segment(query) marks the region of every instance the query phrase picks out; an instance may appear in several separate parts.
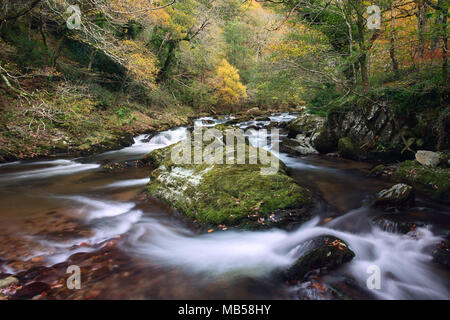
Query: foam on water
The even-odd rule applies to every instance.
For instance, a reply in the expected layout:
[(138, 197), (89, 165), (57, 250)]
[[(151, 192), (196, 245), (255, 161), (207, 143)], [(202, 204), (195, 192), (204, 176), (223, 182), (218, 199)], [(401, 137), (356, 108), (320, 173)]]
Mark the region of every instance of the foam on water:
[(98, 164), (85, 164), (77, 162), (70, 160), (55, 160), (53, 161), (49, 161), (35, 162), (27, 164), (27, 166), (34, 165), (32, 166), (45, 165), (51, 165), (50, 167), (39, 169), (16, 172), (12, 173), (2, 174), (0, 178), (0, 184), (9, 184), (19, 182), (26, 180), (48, 178), (60, 175), (69, 175), (85, 171), (96, 169), (101, 166)]
[(134, 235), (130, 240), (130, 248), (152, 261), (165, 265), (174, 266), (209, 277), (228, 275), (245, 276), (264, 276), (273, 271), (286, 268), (302, 255), (301, 243), (322, 235), (333, 235), (346, 241), (357, 256), (347, 267), (352, 277), (357, 280), (361, 288), (365, 288), (368, 277), (367, 268), (373, 264), (381, 269), (381, 290), (370, 290), (381, 299), (450, 299), (450, 291), (430, 266), (431, 256), (426, 250), (430, 245), (438, 243), (441, 239), (435, 236), (428, 229), (418, 229), (419, 237), (413, 237), (409, 235), (392, 234), (373, 227), (369, 233), (355, 234), (316, 225), (319, 219), (315, 219), (294, 232), (275, 230), (260, 232), (219, 232), (197, 236), (180, 232), (162, 225), (155, 220), (134, 226), (132, 230)]
[(188, 132), (186, 127), (180, 127), (175, 129), (164, 131), (150, 138), (147, 134), (140, 135), (134, 138), (134, 143), (130, 146), (119, 150), (106, 152), (94, 157), (95, 160), (112, 159), (116, 161), (129, 160), (136, 160), (154, 150), (162, 148), (176, 143), (186, 138)]
[(83, 196), (75, 195), (77, 196), (58, 196), (57, 198), (65, 199), (81, 204), (81, 206), (77, 205), (77, 211), (85, 218), (89, 220), (102, 218), (107, 217), (111, 217), (121, 215), (129, 211), (134, 208), (135, 204), (131, 202), (124, 202), (100, 200), (87, 197)]
[(150, 178), (145, 178), (141, 179), (132, 179), (120, 181), (103, 186), (97, 187), (102, 189), (113, 188), (117, 188), (132, 187), (143, 186), (147, 184), (150, 180)]

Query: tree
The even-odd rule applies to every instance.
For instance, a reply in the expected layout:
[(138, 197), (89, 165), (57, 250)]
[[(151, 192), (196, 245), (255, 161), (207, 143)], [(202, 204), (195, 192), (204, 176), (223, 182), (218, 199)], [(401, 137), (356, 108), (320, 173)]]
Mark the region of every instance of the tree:
[(240, 81), (238, 69), (229, 64), (227, 60), (223, 59), (219, 65), (216, 70), (216, 75), (214, 79), (214, 85), (216, 92), (215, 94), (219, 102), (224, 105), (232, 105), (237, 103), (240, 99), (244, 99), (247, 97), (246, 88)]

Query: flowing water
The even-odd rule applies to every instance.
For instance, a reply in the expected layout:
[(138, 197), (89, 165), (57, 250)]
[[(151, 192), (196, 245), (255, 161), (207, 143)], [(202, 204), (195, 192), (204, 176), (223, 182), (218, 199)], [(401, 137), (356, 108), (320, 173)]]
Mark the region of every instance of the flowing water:
[[(431, 251), (448, 231), (449, 219), (448, 208), (418, 197), (416, 206), (400, 214), (427, 219), (427, 223), (413, 233), (403, 234), (395, 232), (395, 227), (370, 223), (372, 219), (383, 213), (364, 205), (369, 198), (393, 182), (386, 180), (367, 177), (368, 164), (324, 156), (294, 157), (282, 153), (277, 155), (286, 163), (294, 179), (318, 193), (321, 199), (313, 219), (294, 231), (234, 231), (202, 233), (192, 224), (182, 219), (176, 211), (155, 200), (146, 198), (142, 193), (149, 178), (148, 168), (132, 167), (133, 162), (153, 150), (173, 144), (186, 137), (187, 128), (176, 128), (150, 137), (143, 135), (136, 137), (133, 146), (85, 158), (13, 163), (0, 165), (0, 272), (16, 273), (36, 265), (50, 266), (78, 261), (86, 268), (100, 271), (91, 275), (77, 292), (61, 294), (55, 298), (158, 299), (294, 299), (299, 298), (316, 299), (329, 298), (306, 283), (288, 286), (276, 277), (276, 272), (289, 266), (304, 252), (302, 243), (321, 235), (333, 235), (346, 241), (357, 256), (352, 262), (321, 278), (321, 283), (339, 290), (351, 298), (400, 299), (450, 299), (449, 273), (432, 261)], [(368, 269), (375, 265), (381, 272), (381, 289), (367, 289)], [(112, 250), (102, 252), (107, 258), (98, 263), (98, 251), (111, 239), (115, 239), (117, 246)], [(130, 166), (120, 170), (103, 170), (102, 164), (123, 162)], [(295, 116), (284, 114), (270, 117), (270, 121), (281, 123), (291, 121)], [(196, 121), (196, 125), (212, 126), (220, 122), (211, 118), (203, 118)], [(249, 134), (251, 144), (258, 145), (268, 137)], [(241, 128), (269, 124), (253, 121), (239, 124)]]

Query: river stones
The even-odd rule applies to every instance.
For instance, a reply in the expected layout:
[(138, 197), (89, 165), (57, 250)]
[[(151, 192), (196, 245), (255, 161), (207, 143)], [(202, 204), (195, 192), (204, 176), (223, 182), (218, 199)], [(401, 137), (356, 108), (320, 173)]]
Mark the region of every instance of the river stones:
[(389, 232), (406, 234), (410, 232), (414, 232), (418, 228), (426, 227), (429, 224), (425, 221), (417, 220), (408, 215), (397, 213), (390, 213), (388, 214), (384, 214), (377, 217), (371, 220), (371, 224), (377, 226), (383, 230)]
[(286, 173), (284, 164), (276, 158), (280, 168), (273, 174), (262, 174), (262, 169), (267, 168), (258, 161), (257, 164), (250, 164), (249, 159), (253, 152), (261, 152), (260, 148), (255, 148), (247, 144), (235, 144), (235, 149), (245, 148), (245, 164), (227, 164), (226, 160), (221, 164), (213, 163), (209, 164), (204, 161), (200, 164), (177, 164), (172, 161), (171, 154), (175, 148), (181, 148), (182, 142), (178, 144), (151, 152), (144, 160), (153, 169), (147, 189), (149, 195), (160, 199), (182, 212), (185, 216), (201, 225), (208, 226), (222, 225), (247, 228), (251, 225), (254, 228), (268, 228), (271, 219), (271, 225), (276, 224), (277, 209), (294, 210), (297, 214), (301, 208), (301, 217), (308, 216), (314, 206), (312, 197), (309, 191), (295, 183)]
[(290, 267), (284, 272), (284, 279), (288, 281), (297, 280), (303, 280), (307, 274), (313, 271), (317, 271), (318, 274), (335, 269), (343, 264), (352, 260), (355, 256), (354, 252), (349, 248), (346, 242), (333, 236), (325, 235), (326, 236), (321, 236), (310, 241), (304, 254)]
[(20, 281), (16, 278), (11, 276), (9, 276), (5, 278), (0, 280), (0, 289), (8, 286), (12, 284), (15, 284), (19, 282)]
[(443, 240), (432, 252), (433, 258), (434, 261), (450, 269), (450, 241), (447, 241)]
[(255, 116), (259, 116), (265, 113), (263, 112), (265, 111), (261, 111), (258, 107), (253, 107), (255, 108), (252, 108), (246, 111), (247, 116), (248, 115)]
[(414, 196), (413, 187), (406, 184), (397, 184), (388, 189), (385, 189), (381, 191), (376, 195), (376, 199), (374, 200), (373, 205), (378, 206), (386, 207), (391, 206), (400, 206), (410, 204), (414, 202)]
[(12, 297), (12, 299), (29, 299), (34, 297), (38, 295), (42, 295), (46, 291), (50, 290), (50, 286), (46, 283), (42, 282), (33, 282), (31, 283), (26, 285), (21, 288), (15, 292), (15, 293)]
[(431, 167), (435, 167), (439, 165), (443, 158), (442, 154), (439, 152), (435, 152), (423, 150), (419, 150), (415, 155), (415, 157), (416, 161), (425, 166)]

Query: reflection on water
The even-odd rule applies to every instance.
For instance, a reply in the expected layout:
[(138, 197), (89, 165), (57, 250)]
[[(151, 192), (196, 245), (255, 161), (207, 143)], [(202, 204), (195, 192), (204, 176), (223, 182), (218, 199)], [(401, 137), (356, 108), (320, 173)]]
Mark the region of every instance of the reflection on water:
[[(371, 218), (381, 213), (361, 205), (369, 197), (392, 182), (366, 177), (370, 166), (363, 163), (320, 156), (299, 158), (277, 153), (286, 164), (294, 179), (320, 193), (325, 202), (319, 216), (292, 232), (277, 230), (258, 232), (231, 231), (200, 234), (194, 226), (184, 221), (171, 209), (159, 202), (142, 195), (149, 176), (148, 168), (131, 168), (114, 171), (104, 171), (99, 163), (133, 161), (153, 150), (175, 143), (186, 137), (187, 128), (176, 128), (151, 137), (146, 135), (138, 136), (131, 147), (86, 158), (4, 164), (0, 166), (0, 272), (17, 272), (38, 264), (50, 266), (56, 263), (78, 263), (91, 270), (85, 289), (70, 295), (61, 292), (58, 298), (92, 298), (125, 299), (203, 298), (270, 299), (292, 298), (292, 287), (288, 288), (275, 277), (276, 272), (292, 263), (302, 253), (299, 244), (320, 235), (327, 234), (336, 236), (348, 242), (356, 257), (351, 263), (324, 278), (329, 284), (343, 276), (353, 278), (363, 291), (367, 277), (367, 267), (374, 264), (380, 267), (383, 281), (381, 290), (370, 293), (377, 298), (415, 298), (448, 299), (450, 295), (446, 281), (448, 274), (431, 263), (430, 248), (441, 239), (435, 228), (418, 229), (416, 237), (386, 232), (370, 223)], [(420, 207), (411, 209), (407, 214), (426, 213), (426, 217), (439, 217), (439, 225), (448, 225), (447, 209), (419, 199)], [(285, 122), (292, 120), (295, 116), (283, 114), (270, 117), (270, 121)], [(196, 125), (211, 126), (220, 122), (210, 118), (196, 120)], [(249, 141), (256, 146), (268, 139), (250, 134)], [(336, 218), (325, 224), (323, 218)], [(255, 123), (244, 123), (241, 127), (251, 126)]]

